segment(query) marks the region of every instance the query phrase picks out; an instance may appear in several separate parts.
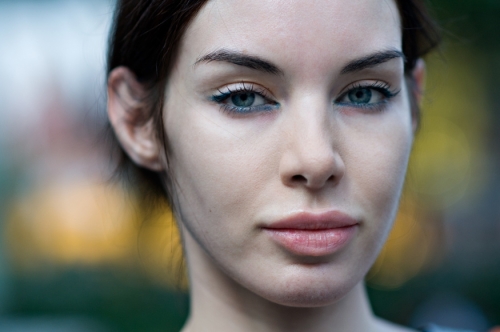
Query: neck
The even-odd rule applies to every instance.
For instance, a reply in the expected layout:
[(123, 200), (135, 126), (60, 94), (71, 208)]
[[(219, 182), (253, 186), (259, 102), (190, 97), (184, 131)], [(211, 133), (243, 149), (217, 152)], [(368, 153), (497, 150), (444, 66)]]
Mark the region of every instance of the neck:
[[(274, 303), (250, 291), (229, 277), (213, 264), (211, 259), (199, 247), (186, 244), (196, 252), (189, 250), (187, 257), (190, 274), (191, 302), (191, 309), (189, 318), (182, 332), (217, 331), (235, 331), (242, 332), (251, 331), (276, 332), (285, 331), (289, 332), (300, 331), (322, 332), (327, 331), (379, 331), (376, 318), (372, 315), (366, 294), (362, 282), (355, 286), (346, 296), (332, 304), (326, 306), (306, 308), (289, 307)], [(194, 239), (184, 239), (189, 242)]]

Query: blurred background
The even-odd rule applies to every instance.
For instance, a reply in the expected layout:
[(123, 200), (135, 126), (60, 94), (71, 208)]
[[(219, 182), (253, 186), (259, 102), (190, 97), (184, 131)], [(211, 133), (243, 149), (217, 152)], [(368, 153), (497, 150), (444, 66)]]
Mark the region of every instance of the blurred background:
[[(106, 42), (114, 5), (113, 0), (0, 0), (0, 331), (178, 331), (186, 318), (188, 305), (187, 286), (177, 230), (168, 209), (158, 209), (146, 224), (142, 222), (144, 214), (131, 191), (109, 180), (113, 170), (103, 131), (106, 122), (105, 63)], [(429, 72), (421, 126), (416, 142), (399, 214), (388, 242), (367, 278), (367, 288), (376, 314), (399, 323), (417, 327), (429, 322), (482, 331), (500, 323), (500, 94), (500, 0), (432, 0), (433, 11), (443, 29), (444, 41), (440, 51), (427, 58)]]

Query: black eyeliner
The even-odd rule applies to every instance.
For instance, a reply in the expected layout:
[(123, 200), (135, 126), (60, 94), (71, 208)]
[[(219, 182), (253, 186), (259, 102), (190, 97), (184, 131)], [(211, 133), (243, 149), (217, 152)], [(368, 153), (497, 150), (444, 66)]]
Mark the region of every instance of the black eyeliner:
[[(399, 94), (401, 90), (395, 90), (391, 91), (390, 85), (381, 81), (377, 81), (373, 83), (364, 84), (360, 83), (356, 83), (352, 85), (343, 93), (336, 99), (335, 104), (344, 107), (348, 107), (378, 112), (383, 111), (385, 107), (393, 97), (395, 97)], [(383, 95), (384, 99), (375, 103), (367, 103), (343, 102), (338, 101), (343, 99), (348, 93), (357, 89), (372, 89)]]
[[(226, 87), (227, 91), (222, 91), (218, 88), (219, 95), (212, 95), (209, 99), (214, 102), (220, 105), (220, 110), (226, 113), (237, 115), (242, 115), (249, 114), (257, 112), (267, 112), (275, 110), (279, 104), (271, 101), (266, 95), (268, 94), (262, 89), (256, 89), (253, 84), (250, 84), (250, 87), (245, 86), (245, 83), (241, 82), (243, 86), (235, 89), (227, 88)], [(245, 107), (232, 106), (223, 102), (232, 96), (239, 93), (251, 93), (259, 95), (264, 99), (271, 103), (262, 105)]]

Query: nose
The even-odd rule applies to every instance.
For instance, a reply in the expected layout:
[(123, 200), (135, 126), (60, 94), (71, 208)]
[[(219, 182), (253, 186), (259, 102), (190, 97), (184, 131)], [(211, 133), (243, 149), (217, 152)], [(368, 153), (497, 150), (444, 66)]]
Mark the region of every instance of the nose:
[(345, 164), (338, 150), (341, 139), (330, 125), (331, 121), (327, 120), (323, 117), (317, 116), (317, 112), (310, 112), (308, 116), (296, 120), (291, 128), (290, 133), (287, 135), (288, 139), (285, 150), (281, 157), (279, 170), (281, 180), (285, 185), (294, 187), (301, 186), (305, 187), (311, 190), (318, 190), (326, 186), (333, 186), (338, 183), (345, 173)]

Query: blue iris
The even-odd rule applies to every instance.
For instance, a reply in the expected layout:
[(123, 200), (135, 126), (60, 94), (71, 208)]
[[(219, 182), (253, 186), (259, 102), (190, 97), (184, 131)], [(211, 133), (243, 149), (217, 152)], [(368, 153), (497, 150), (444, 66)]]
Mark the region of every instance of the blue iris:
[(256, 98), (255, 93), (247, 92), (240, 92), (242, 93), (237, 93), (232, 95), (231, 98), (231, 102), (237, 107), (249, 107), (254, 104), (255, 98)]
[(370, 101), (372, 97), (372, 93), (371, 89), (367, 88), (357, 88), (348, 92), (348, 97), (351, 102), (358, 104), (368, 104)]

